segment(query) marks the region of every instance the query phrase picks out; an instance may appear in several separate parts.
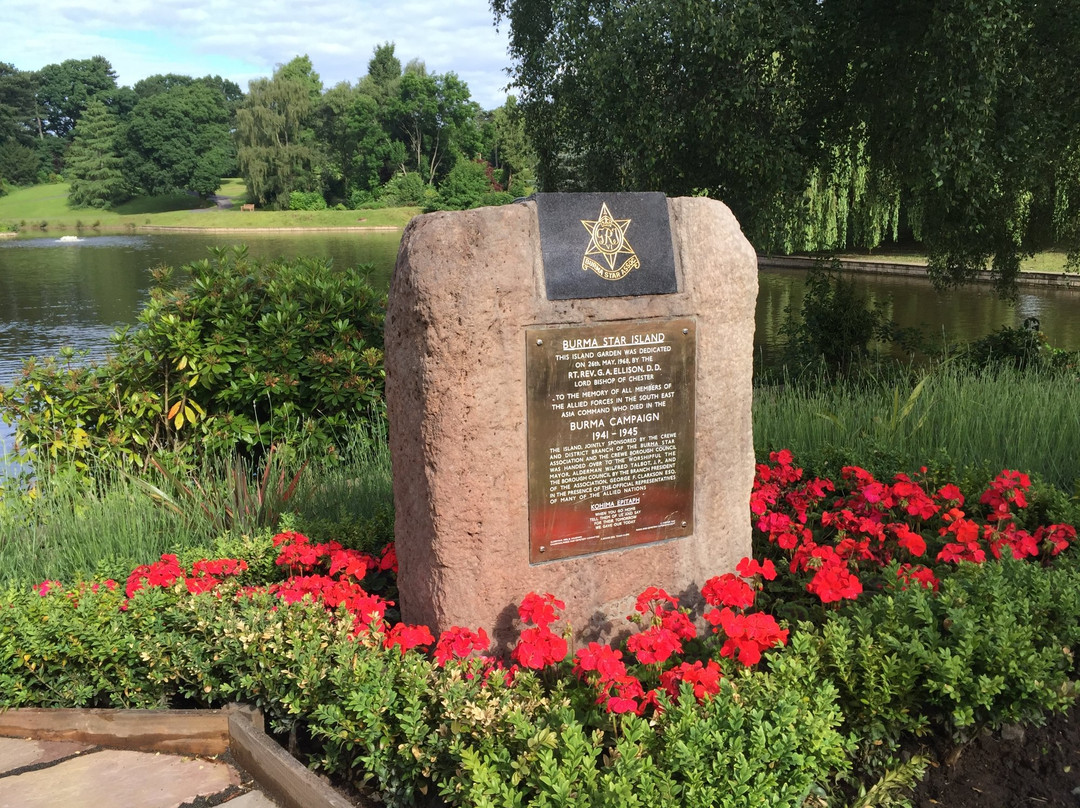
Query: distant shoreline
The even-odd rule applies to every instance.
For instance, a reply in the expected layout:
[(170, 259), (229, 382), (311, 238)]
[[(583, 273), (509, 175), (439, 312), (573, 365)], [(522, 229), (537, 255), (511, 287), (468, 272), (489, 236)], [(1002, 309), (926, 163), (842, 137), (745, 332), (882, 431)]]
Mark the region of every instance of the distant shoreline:
[[(850, 272), (926, 279), (929, 278), (927, 264), (892, 263), (882, 260), (859, 260), (843, 259), (835, 262), (840, 270)], [(1017, 276), (1017, 283), (1073, 290), (1080, 290), (1080, 275), (1062, 272), (1021, 271)], [(808, 270), (820, 264), (820, 259), (803, 256), (778, 256), (758, 254), (758, 268), (789, 270)], [(982, 271), (972, 278), (973, 282), (989, 284), (994, 282), (994, 276), (988, 271)]]
[(136, 225), (134, 229), (138, 232), (152, 231), (169, 232), (190, 232), (233, 233), (256, 232), (264, 233), (283, 232), (332, 232), (371, 231), (383, 232), (402, 231), (404, 227), (382, 225), (362, 226), (295, 226), (273, 227), (221, 227), (213, 226), (207, 227), (187, 226), (151, 225)]
[(0, 238), (13, 238), (21, 235), (48, 236), (58, 234), (68, 234), (72, 231), (87, 236), (89, 231), (95, 234), (127, 234), (163, 232), (190, 233), (258, 233), (262, 234), (284, 232), (399, 232), (404, 230), (404, 226), (377, 225), (333, 226), (297, 226), (263, 227), (182, 226), (162, 225), (106, 225), (75, 227), (61, 224), (50, 228), (30, 228), (17, 232), (0, 232)]

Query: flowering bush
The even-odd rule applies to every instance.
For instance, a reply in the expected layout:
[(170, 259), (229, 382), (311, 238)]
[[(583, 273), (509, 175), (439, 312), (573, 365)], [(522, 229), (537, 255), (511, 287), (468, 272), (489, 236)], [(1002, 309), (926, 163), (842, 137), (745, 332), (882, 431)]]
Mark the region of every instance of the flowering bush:
[[(1019, 719), (1066, 704), (1074, 697), (1074, 649), (1080, 641), (1080, 571), (1049, 563), (1076, 542), (1074, 527), (1021, 518), (1034, 492), (1026, 475), (1003, 471), (977, 499), (948, 484), (931, 491), (923, 475), (898, 475), (887, 483), (849, 466), (838, 481), (805, 478), (789, 453), (780, 451), (759, 467), (750, 509), (767, 558), (744, 558), (735, 569), (704, 581), (699, 614), (657, 586), (639, 593), (628, 620), (635, 628), (623, 645), (591, 642), (578, 648), (562, 618), (566, 605), (551, 593), (528, 593), (519, 604), (520, 635), (505, 659), (493, 655), (483, 628), (454, 627), (435, 637), (427, 627), (399, 623), (383, 583), (397, 571), (393, 546), (371, 555), (288, 531), (258, 541), (237, 538), (235, 557), (225, 547), (192, 562), (170, 555), (132, 570), (125, 584), (42, 582), (30, 592), (0, 593), (0, 689), (6, 705), (161, 706), (175, 701), (211, 705), (242, 698), (263, 708), (275, 730), (294, 733), (301, 726), (321, 744), (318, 763), (393, 805), (410, 805), (434, 788), (447, 804), (626, 804), (745, 805), (748, 801), (801, 807), (809, 790), (844, 780), (855, 745), (865, 756), (892, 749), (900, 735)], [(782, 623), (762, 609), (794, 582), (802, 599), (828, 605), (818, 625)]]
[(1028, 476), (1017, 471), (1002, 471), (979, 498), (977, 507), (965, 509), (965, 498), (957, 486), (950, 483), (928, 493), (921, 478), (900, 473), (887, 483), (876, 480), (870, 473), (854, 465), (843, 468), (841, 482), (814, 478), (806, 481), (789, 450), (770, 453), (769, 462), (757, 465), (750, 507), (758, 534), (785, 556), (790, 573), (802, 577), (805, 590), (817, 596), (823, 605), (858, 599), (869, 578), (896, 562), (898, 585), (907, 586), (913, 582), (936, 591), (941, 573), (933, 564), (983, 563), (989, 556), (999, 560), (1006, 553), (1016, 559), (1032, 558), (1044, 561), (1066, 549), (1076, 538), (1076, 529), (1072, 525), (1056, 524), (1039, 527), (1031, 534), (1017, 525), (1017, 511), (1027, 508), (1027, 494), (1032, 484)]

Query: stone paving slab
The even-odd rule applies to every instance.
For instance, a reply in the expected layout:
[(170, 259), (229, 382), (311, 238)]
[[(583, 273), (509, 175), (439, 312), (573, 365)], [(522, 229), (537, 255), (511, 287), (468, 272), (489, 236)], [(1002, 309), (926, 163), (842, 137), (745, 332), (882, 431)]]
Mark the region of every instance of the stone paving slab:
[(260, 792), (256, 791), (252, 791), (228, 801), (229, 802), (223, 804), (229, 808), (279, 808), (278, 804)]
[(92, 747), (88, 744), (73, 742), (63, 742), (0, 738), (0, 775), (25, 767), (45, 764), (81, 753)]
[(214, 795), (240, 783), (239, 773), (229, 765), (221, 762), (159, 754), (116, 750), (101, 750), (42, 769), (4, 778), (0, 784), (0, 808), (49, 808), (60, 805), (113, 806), (120, 795), (125, 808), (174, 808), (197, 797)]

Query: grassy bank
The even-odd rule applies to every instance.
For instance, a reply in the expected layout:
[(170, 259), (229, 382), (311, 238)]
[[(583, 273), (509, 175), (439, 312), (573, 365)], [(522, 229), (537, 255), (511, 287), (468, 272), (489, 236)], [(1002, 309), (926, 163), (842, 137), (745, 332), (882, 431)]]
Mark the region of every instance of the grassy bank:
[(243, 229), (262, 228), (335, 228), (404, 227), (412, 217), (421, 212), (416, 208), (392, 208), (365, 211), (339, 210), (311, 211), (243, 211), (240, 207), (246, 200), (243, 183), (234, 179), (225, 179), (218, 193), (231, 201), (232, 207), (220, 207), (213, 202), (205, 202), (196, 197), (181, 194), (135, 199), (109, 211), (70, 208), (67, 203), (68, 185), (64, 183), (41, 185), (16, 190), (0, 198), (0, 230), (67, 232), (80, 230), (122, 232), (153, 228)]

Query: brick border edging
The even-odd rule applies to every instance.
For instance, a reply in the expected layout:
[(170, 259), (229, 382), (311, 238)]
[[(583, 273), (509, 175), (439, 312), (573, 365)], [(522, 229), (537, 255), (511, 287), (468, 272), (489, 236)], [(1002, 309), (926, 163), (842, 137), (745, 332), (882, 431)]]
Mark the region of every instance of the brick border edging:
[(198, 710), (22, 708), (0, 711), (0, 737), (23, 738), (52, 741), (73, 741), (126, 750), (212, 756), (228, 751), (236, 762), (253, 777), (263, 791), (285, 808), (359, 808), (340, 795), (265, 734), (262, 712), (250, 706), (233, 704), (218, 710)]

